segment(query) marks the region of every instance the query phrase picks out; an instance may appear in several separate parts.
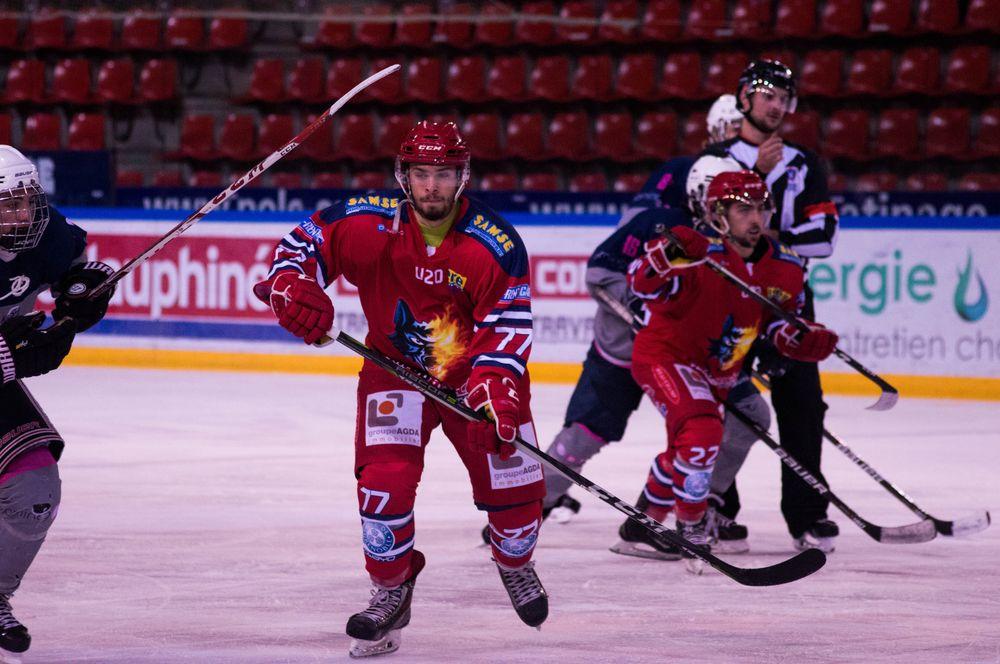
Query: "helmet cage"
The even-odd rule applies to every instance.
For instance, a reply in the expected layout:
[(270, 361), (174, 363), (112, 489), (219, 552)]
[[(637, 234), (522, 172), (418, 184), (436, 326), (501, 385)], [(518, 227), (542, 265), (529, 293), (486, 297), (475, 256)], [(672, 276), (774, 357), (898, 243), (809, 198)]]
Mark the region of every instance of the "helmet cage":
[(15, 253), (32, 249), (38, 245), (51, 217), (46, 194), (37, 182), (27, 182), (11, 188), (0, 191), (0, 249)]

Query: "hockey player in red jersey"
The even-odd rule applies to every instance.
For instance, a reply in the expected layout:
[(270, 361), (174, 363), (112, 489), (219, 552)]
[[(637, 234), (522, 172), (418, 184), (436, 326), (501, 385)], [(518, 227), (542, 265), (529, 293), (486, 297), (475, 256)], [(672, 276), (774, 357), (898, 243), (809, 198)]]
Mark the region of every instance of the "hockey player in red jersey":
[(530, 562), (540, 526), (544, 483), (540, 464), (518, 452), (509, 444), (517, 434), (534, 444), (535, 436), (529, 407), (530, 387), (526, 364), (533, 338), (527, 251), (515, 230), (497, 213), (461, 193), (469, 179), (470, 152), (454, 124), (420, 122), (403, 141), (396, 161), (396, 176), (405, 196), (397, 198), (361, 194), (312, 215), (280, 240), (269, 277), (254, 288), (257, 296), (270, 303), (280, 324), (307, 343), (315, 343), (332, 327), (333, 306), (323, 289), (341, 276), (356, 286), (369, 327), (366, 344), (386, 355), (416, 367), (465, 395), (469, 407), (485, 410), (495, 422), (469, 422), (376, 366), (365, 362), (358, 385), (355, 465), (366, 567), (374, 586), (369, 608), (351, 617), (347, 625), (354, 657), (379, 654), (399, 648), (399, 630), (408, 624), (414, 582), (426, 560), (415, 547), (414, 502), (430, 432), (440, 424), (468, 470), (476, 506), (487, 513), (492, 539), (492, 554), (518, 616), (528, 625), (539, 626), (548, 615), (547, 596)]
[[(705, 214), (708, 222), (721, 238), (714, 240), (681, 225), (672, 229), (681, 246), (675, 246), (662, 237), (646, 243), (644, 256), (630, 265), (629, 282), (634, 293), (645, 300), (652, 314), (648, 325), (635, 336), (632, 375), (666, 419), (668, 449), (655, 458), (642, 495), (650, 502), (645, 511), (662, 522), (674, 501), (679, 533), (698, 545), (708, 546), (705, 516), (711, 473), (723, 435), (722, 403), (738, 378), (745, 356), (760, 333), (770, 337), (783, 355), (805, 362), (817, 362), (827, 357), (836, 346), (837, 335), (819, 324), (808, 322), (809, 332), (803, 335), (736, 288), (703, 263), (713, 259), (792, 313), (798, 313), (802, 303), (803, 263), (795, 253), (763, 233), (773, 209), (767, 187), (752, 170), (717, 174), (707, 189)], [(688, 569), (700, 574), (699, 560), (688, 558)]]

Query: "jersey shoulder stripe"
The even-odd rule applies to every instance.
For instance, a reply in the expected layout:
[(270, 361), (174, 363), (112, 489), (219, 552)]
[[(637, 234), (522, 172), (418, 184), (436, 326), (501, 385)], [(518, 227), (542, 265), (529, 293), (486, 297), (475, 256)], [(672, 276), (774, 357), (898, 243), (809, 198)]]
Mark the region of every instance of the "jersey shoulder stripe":
[(470, 197), (467, 197), (469, 204), (465, 214), (456, 222), (455, 230), (475, 240), (482, 245), (507, 274), (516, 278), (524, 277), (528, 271), (528, 256), (523, 242), (514, 227), (494, 210)]
[(772, 249), (772, 255), (775, 259), (791, 263), (804, 270), (805, 268), (805, 262), (803, 258), (790, 247), (768, 236), (768, 241), (771, 245)]

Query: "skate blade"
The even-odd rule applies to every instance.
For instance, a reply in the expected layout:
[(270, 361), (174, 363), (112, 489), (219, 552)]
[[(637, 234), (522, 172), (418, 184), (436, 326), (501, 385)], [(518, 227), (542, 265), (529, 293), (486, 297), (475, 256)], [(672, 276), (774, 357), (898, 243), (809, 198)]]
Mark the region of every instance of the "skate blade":
[(713, 553), (720, 553), (737, 554), (748, 553), (750, 550), (749, 544), (747, 540), (713, 540), (711, 547)]
[(814, 538), (809, 536), (805, 536), (794, 541), (795, 550), (804, 551), (808, 549), (818, 549), (824, 553), (831, 553), (835, 551), (835, 538)]
[(624, 540), (620, 540), (616, 544), (610, 547), (610, 551), (618, 554), (642, 558), (669, 561), (675, 561), (681, 558), (680, 553), (666, 553), (655, 549), (648, 545), (642, 543), (630, 542)]
[(352, 658), (360, 658), (377, 656), (394, 652), (399, 649), (401, 642), (401, 629), (390, 630), (390, 632), (380, 640), (370, 641), (359, 639), (352, 639), (349, 655)]
[(14, 653), (0, 648), (0, 664), (22, 664), (22, 653)]
[(701, 576), (704, 572), (705, 565), (704, 561), (699, 558), (686, 558), (684, 561), (686, 571), (694, 575)]
[(551, 510), (546, 520), (549, 521), (560, 524), (566, 524), (570, 522), (576, 513), (575, 511), (569, 508), (560, 506), (561, 507), (556, 507)]

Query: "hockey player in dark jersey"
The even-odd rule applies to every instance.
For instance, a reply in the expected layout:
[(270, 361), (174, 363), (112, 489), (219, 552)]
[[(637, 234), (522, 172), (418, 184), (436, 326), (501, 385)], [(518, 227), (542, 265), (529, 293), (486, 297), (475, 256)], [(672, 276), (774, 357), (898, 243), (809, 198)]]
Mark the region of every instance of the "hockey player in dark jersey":
[[(779, 61), (758, 60), (751, 63), (741, 75), (737, 91), (738, 108), (744, 115), (739, 136), (708, 146), (703, 156), (727, 156), (758, 173), (767, 183), (775, 204), (775, 213), (766, 232), (790, 247), (805, 259), (830, 257), (835, 246), (839, 220), (835, 206), (829, 199), (825, 168), (816, 153), (779, 137), (785, 114), (796, 111), (797, 89), (793, 72)], [(816, 363), (784, 362), (772, 378), (772, 399), (782, 445), (808, 470), (821, 481), (826, 482), (820, 471), (822, 431), (825, 409)], [(796, 548), (816, 547), (828, 552), (833, 550), (835, 537), (839, 534), (838, 526), (827, 517), (828, 499), (808, 487), (793, 471), (783, 465), (781, 509)], [(713, 493), (721, 521), (730, 523), (740, 508), (734, 482), (728, 491)], [(804, 318), (814, 319), (812, 292), (805, 283)]]
[[(94, 302), (85, 298), (88, 290), (104, 280), (112, 270), (106, 264), (85, 262), (86, 233), (49, 206), (34, 165), (16, 149), (0, 144), (0, 507), (0, 641), (0, 661), (9, 661), (29, 649), (31, 639), (27, 629), (13, 614), (10, 599), (39, 551), (59, 507), (61, 492), (57, 463), (65, 443), (21, 380), (56, 370), (69, 351), (75, 335), (102, 319), (112, 292)], [(54, 324), (43, 328), (45, 313), (33, 311), (38, 293), (50, 289), (55, 297)]]
[(400, 630), (408, 624), (414, 581), (426, 562), (415, 547), (414, 502), (430, 432), (440, 424), (468, 470), (476, 506), (487, 513), (493, 558), (518, 616), (528, 625), (539, 626), (548, 616), (548, 599), (530, 561), (540, 530), (544, 484), (541, 465), (508, 445), (516, 434), (534, 443), (527, 362), (532, 340), (531, 300), (527, 252), (515, 230), (494, 211), (461, 193), (469, 177), (469, 150), (453, 124), (421, 123), (404, 140), (397, 158), (396, 177), (403, 191), (400, 197), (358, 195), (312, 215), (280, 241), (269, 276), (254, 292), (271, 306), (281, 325), (307, 342), (315, 342), (331, 328), (334, 307), (323, 289), (341, 275), (356, 286), (369, 327), (366, 344), (384, 354), (418, 368), (466, 396), (468, 406), (489, 413), (495, 422), (470, 422), (367, 361), (362, 368), (357, 392), (358, 420), (355, 442), (355, 469), (366, 567), (374, 586), (369, 607), (348, 619), (347, 633), (354, 638), (352, 656), (378, 655), (398, 649)]

